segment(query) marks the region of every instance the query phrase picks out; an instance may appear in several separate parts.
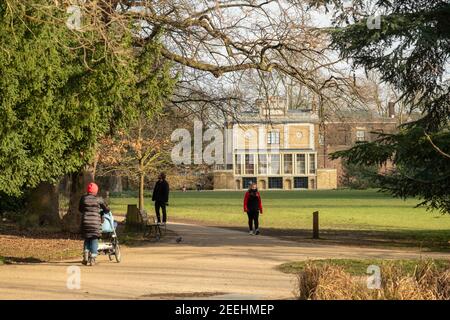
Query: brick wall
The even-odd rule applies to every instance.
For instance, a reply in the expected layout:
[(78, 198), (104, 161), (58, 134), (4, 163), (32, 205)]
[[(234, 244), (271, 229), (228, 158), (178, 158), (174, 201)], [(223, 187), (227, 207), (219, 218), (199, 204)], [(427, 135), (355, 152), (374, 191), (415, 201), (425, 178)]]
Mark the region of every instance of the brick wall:
[(364, 131), (365, 135), (364, 137), (366, 141), (372, 141), (379, 136), (370, 132), (375, 132), (392, 133), (396, 131), (397, 125), (395, 119), (386, 119), (383, 118), (372, 121), (355, 121), (349, 120), (347, 121), (326, 123), (320, 130), (321, 140), (318, 146), (317, 152), (318, 154), (318, 169), (336, 169), (338, 187), (342, 186), (341, 179), (343, 173), (341, 159), (333, 160), (329, 159), (329, 155), (334, 152), (348, 149), (352, 147), (357, 140), (357, 130)]

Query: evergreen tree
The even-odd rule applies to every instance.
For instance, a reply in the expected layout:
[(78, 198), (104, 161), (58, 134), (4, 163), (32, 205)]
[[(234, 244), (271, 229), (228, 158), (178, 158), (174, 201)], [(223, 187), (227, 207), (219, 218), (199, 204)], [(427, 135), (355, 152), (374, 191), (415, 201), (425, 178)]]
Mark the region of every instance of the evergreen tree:
[(101, 137), (127, 125), (143, 112), (150, 115), (162, 108), (165, 98), (170, 94), (174, 81), (170, 74), (169, 66), (161, 57), (157, 40), (136, 51), (132, 46), (132, 31), (119, 33), (111, 29), (120, 48), (110, 48), (94, 30), (81, 33), (69, 29), (64, 22), (68, 18), (64, 9), (54, 5), (53, 1), (37, 0), (9, 0), (0, 2), (0, 192), (9, 195), (20, 195), (25, 190), (36, 187), (43, 182), (54, 183), (62, 175), (77, 172), (92, 161), (96, 145)]
[[(376, 141), (368, 143), (359, 143), (349, 150), (335, 153), (332, 158), (342, 157), (350, 163), (368, 165), (381, 164), (391, 160), (395, 166), (389, 175), (378, 175), (377, 179), (383, 189), (399, 197), (417, 197), (422, 199), (421, 205), (448, 213), (450, 212), (450, 81), (449, 77), (450, 47), (450, 0), (425, 1), (409, 0), (385, 0), (369, 1), (361, 0), (353, 1), (353, 8), (346, 7), (343, 0), (318, 0), (314, 3), (325, 4), (330, 9), (337, 10), (335, 16), (336, 27), (330, 30), (333, 47), (338, 50), (343, 58), (347, 58), (357, 67), (363, 67), (367, 70), (378, 70), (382, 80), (391, 84), (402, 93), (401, 99), (410, 106), (411, 110), (420, 110), (423, 115), (419, 120), (403, 125), (397, 134), (383, 135)], [(380, 29), (373, 23), (380, 12)], [(371, 11), (370, 8), (376, 8), (378, 13)]]

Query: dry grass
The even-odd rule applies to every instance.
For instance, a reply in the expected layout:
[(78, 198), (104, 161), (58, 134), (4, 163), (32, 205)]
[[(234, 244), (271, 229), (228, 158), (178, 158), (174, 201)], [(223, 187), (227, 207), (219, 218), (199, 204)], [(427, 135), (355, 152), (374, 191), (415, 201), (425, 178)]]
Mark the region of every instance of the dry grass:
[(412, 273), (406, 273), (401, 266), (387, 262), (380, 266), (381, 270), (381, 285), (380, 289), (368, 289), (365, 277), (355, 277), (345, 272), (342, 267), (329, 265), (317, 265), (311, 262), (306, 264), (305, 268), (298, 275), (298, 280), (297, 295), (299, 299), (304, 300), (308, 299), (313, 300), (450, 300), (450, 269), (444, 270), (439, 270), (436, 266), (433, 261), (420, 261)]

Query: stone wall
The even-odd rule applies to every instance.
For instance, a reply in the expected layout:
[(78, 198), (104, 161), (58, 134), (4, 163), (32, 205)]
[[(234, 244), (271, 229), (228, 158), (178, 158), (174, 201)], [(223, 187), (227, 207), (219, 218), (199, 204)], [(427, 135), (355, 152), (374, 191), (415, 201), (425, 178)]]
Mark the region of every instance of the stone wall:
[(319, 190), (336, 189), (337, 187), (337, 170), (335, 169), (318, 169), (317, 172), (317, 189)]

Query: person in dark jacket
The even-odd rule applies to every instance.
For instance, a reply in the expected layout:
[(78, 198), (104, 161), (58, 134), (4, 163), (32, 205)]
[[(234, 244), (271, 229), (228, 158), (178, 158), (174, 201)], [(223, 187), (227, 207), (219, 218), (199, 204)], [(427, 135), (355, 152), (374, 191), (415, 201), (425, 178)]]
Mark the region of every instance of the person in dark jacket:
[[(244, 199), (244, 212), (246, 212), (248, 216), (249, 234), (252, 235), (256, 235), (260, 234), (259, 227), (259, 214), (263, 214), (263, 210), (261, 198), (260, 194), (258, 191), (256, 182), (249, 185), (249, 189), (246, 193)], [(254, 229), (252, 228), (254, 224)]]
[[(87, 187), (87, 193), (81, 197), (79, 204), (79, 210), (81, 213), (81, 233), (84, 240), (83, 264), (87, 265), (89, 261), (93, 265), (95, 264), (95, 259), (98, 254), (98, 240), (101, 236), (101, 226), (103, 219), (102, 214), (107, 213), (110, 211), (103, 199), (97, 196), (98, 190), (98, 186), (94, 183), (90, 183)], [(91, 255), (91, 259), (89, 260), (89, 254)]]
[(155, 211), (158, 223), (161, 223), (160, 209), (162, 210), (163, 218), (163, 223), (165, 224), (167, 220), (166, 206), (168, 205), (169, 193), (169, 185), (166, 179), (166, 175), (163, 173), (159, 173), (158, 180), (155, 185), (153, 190), (152, 199), (155, 203)]

